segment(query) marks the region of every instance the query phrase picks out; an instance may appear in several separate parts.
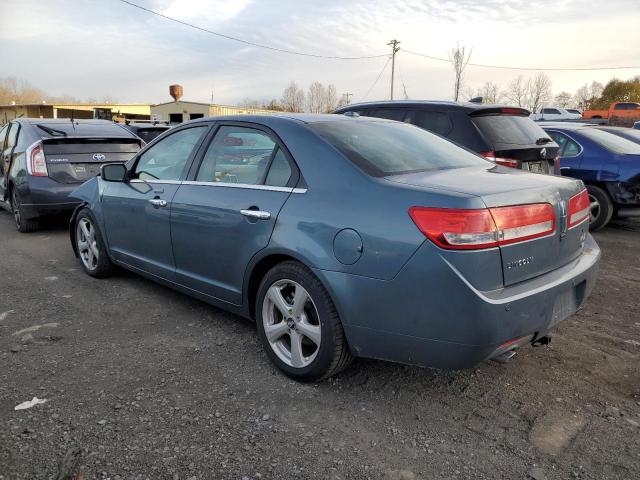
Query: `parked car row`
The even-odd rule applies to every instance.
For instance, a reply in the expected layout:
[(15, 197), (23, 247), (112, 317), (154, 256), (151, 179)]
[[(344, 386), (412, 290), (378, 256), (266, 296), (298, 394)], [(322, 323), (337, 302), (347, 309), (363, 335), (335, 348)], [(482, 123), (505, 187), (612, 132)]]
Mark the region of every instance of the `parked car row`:
[[(523, 172), (532, 152), (547, 163), (556, 153), (541, 154), (540, 149), (558, 146), (524, 113), (451, 108), (443, 118), (455, 119), (444, 132), (463, 140), (472, 137), (479, 147), (518, 158), (518, 169), (508, 168), (414, 125), (357, 115), (322, 115), (238, 116), (199, 119), (176, 126), (137, 153), (128, 162), (102, 165), (100, 176), (90, 179), (71, 194), (80, 204), (72, 216), (69, 240), (87, 275), (106, 278), (117, 265), (254, 321), (267, 355), (280, 370), (298, 380), (320, 380), (341, 371), (357, 356), (450, 369), (466, 368), (488, 359), (507, 361), (523, 345), (548, 343), (551, 330), (583, 304), (594, 284), (601, 251), (588, 232), (589, 198), (581, 180)], [(513, 142), (502, 135), (501, 126), (520, 135)], [(467, 125), (452, 135), (459, 117)]]

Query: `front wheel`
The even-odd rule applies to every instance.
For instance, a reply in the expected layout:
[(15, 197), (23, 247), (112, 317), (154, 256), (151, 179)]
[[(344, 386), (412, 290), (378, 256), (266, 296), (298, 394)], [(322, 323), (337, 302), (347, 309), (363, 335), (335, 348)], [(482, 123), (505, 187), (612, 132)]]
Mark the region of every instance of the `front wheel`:
[(605, 190), (597, 186), (587, 185), (590, 204), (590, 223), (589, 227), (591, 231), (595, 231), (599, 230), (608, 224), (613, 216), (614, 210), (613, 202)]
[(79, 212), (76, 218), (75, 239), (78, 254), (84, 271), (90, 276), (98, 278), (104, 278), (112, 274), (113, 266), (109, 258), (99, 230), (93, 217), (86, 208)]
[(276, 266), (269, 271), (262, 281), (258, 291), (256, 306), (257, 329), (264, 348), (271, 361), (283, 372), (294, 379), (302, 381), (318, 381), (333, 375), (347, 367), (351, 362), (352, 358), (337, 311), (327, 291), (314, 274), (302, 264), (294, 261), (287, 261)]

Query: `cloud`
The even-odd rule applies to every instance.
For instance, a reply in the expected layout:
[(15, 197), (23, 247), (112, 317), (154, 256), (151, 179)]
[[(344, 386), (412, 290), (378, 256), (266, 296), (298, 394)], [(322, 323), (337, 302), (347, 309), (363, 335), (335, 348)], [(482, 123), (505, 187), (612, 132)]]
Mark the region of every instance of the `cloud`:
[[(506, 65), (592, 66), (637, 63), (636, 45), (640, 44), (638, 0), (610, 0), (603, 2), (508, 0), (408, 0), (402, 3), (379, 0), (272, 1), (262, 0), (135, 0), (146, 7), (211, 30), (280, 48), (326, 55), (351, 56), (383, 54), (389, 52), (388, 41), (397, 37), (403, 49), (444, 57), (458, 41), (473, 48), (472, 62)], [(201, 32), (133, 8), (120, 2), (4, 0), (0, 3), (0, 61), (4, 74), (22, 77), (52, 94), (68, 93), (80, 97), (110, 95), (122, 101), (167, 102), (169, 83), (183, 83), (187, 100), (210, 101), (212, 89), (215, 102), (234, 103), (243, 98), (277, 98), (291, 79), (306, 87), (314, 80), (335, 84), (339, 93), (351, 92), (354, 100), (362, 100), (380, 72), (387, 58), (352, 61), (307, 58), (256, 48)], [(401, 51), (398, 57), (398, 95), (404, 82), (411, 98), (448, 98), (451, 94), (451, 65), (411, 56)], [(574, 90), (589, 80), (605, 82), (615, 74), (626, 78), (640, 71), (551, 73), (555, 90)], [(517, 75), (526, 72), (469, 68), (466, 81), (472, 87), (491, 81), (504, 84)], [(389, 87), (389, 67), (368, 98), (386, 98)], [(602, 25), (615, 26), (615, 35), (603, 34)], [(585, 43), (595, 35), (598, 40)]]

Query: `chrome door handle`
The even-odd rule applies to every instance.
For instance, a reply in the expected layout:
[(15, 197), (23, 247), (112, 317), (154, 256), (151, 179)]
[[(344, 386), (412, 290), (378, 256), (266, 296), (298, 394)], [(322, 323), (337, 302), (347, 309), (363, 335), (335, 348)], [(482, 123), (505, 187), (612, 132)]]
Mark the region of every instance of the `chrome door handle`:
[(248, 217), (253, 218), (264, 220), (268, 220), (271, 216), (270, 212), (256, 210), (252, 210), (244, 209), (239, 211), (241, 214)]
[(161, 207), (166, 207), (167, 205), (167, 201), (160, 199), (150, 199), (149, 202), (150, 203), (156, 208)]

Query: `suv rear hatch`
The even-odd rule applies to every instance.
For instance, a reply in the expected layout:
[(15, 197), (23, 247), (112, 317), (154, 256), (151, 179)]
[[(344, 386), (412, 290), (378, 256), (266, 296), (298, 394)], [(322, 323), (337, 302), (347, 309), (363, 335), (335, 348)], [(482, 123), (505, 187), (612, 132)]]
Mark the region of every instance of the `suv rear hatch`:
[(127, 136), (127, 132), (121, 127), (114, 124), (86, 124), (80, 123), (71, 129), (67, 124), (62, 125), (56, 124), (37, 124), (39, 128), (51, 136), (42, 138), (42, 146), (49, 177), (61, 183), (81, 183), (99, 174), (101, 165), (106, 163), (125, 162), (131, 159), (141, 148), (141, 140), (133, 136)]
[(481, 152), (482, 155), (502, 165), (535, 173), (554, 174), (554, 163), (559, 151), (559, 147), (529, 116), (529, 112), (525, 109), (509, 107), (490, 107), (475, 110), (469, 114), (473, 123), (491, 147), (491, 151)]
[[(569, 224), (571, 217), (570, 200), (585, 189), (581, 181), (548, 176), (524, 174), (510, 169), (495, 166), (487, 169), (474, 167), (412, 173), (385, 177), (389, 181), (465, 194), (478, 196), (489, 209), (501, 209), (508, 212), (508, 207), (536, 204), (550, 204), (552, 209), (553, 231), (540, 237), (499, 245), (505, 286), (530, 279), (558, 268), (570, 262), (581, 254), (588, 229), (588, 216), (571, 228)], [(525, 238), (527, 230), (523, 229), (519, 233)]]

